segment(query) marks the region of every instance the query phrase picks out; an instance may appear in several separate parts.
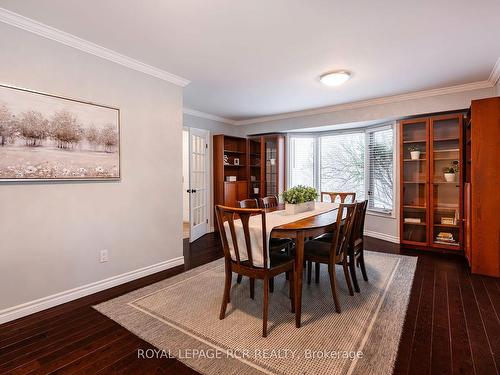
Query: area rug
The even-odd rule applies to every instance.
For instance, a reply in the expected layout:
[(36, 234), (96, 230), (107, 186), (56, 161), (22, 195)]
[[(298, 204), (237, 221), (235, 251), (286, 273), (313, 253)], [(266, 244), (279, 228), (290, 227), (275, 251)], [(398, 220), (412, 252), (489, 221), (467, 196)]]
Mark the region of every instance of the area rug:
[(339, 315), (335, 311), (326, 266), (322, 267), (319, 284), (303, 282), (302, 328), (295, 328), (288, 292), (288, 282), (283, 275), (275, 279), (274, 293), (270, 294), (268, 336), (262, 339), (262, 283), (255, 282), (255, 300), (249, 299), (249, 282), (246, 278), (238, 285), (234, 276), (231, 292), (231, 300), (224, 321), (218, 318), (223, 289), (224, 268), (222, 259), (95, 306), (97, 310), (155, 346), (158, 350), (138, 351), (138, 358), (174, 357), (202, 374), (392, 374), (404, 321), (417, 260), (412, 257), (365, 251), (365, 260), (369, 279), (366, 283), (359, 272), (360, 293), (349, 296), (341, 267), (336, 268), (342, 311)]

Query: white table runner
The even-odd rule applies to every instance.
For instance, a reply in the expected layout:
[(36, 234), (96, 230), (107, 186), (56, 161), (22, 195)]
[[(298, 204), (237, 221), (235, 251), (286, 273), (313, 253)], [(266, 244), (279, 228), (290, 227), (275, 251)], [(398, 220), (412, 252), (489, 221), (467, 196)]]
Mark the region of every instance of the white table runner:
[[(271, 231), (276, 227), (309, 217), (337, 209), (339, 205), (338, 203), (322, 202), (316, 202), (314, 210), (291, 215), (287, 215), (284, 210), (280, 210), (268, 213), (266, 213), (266, 237), (269, 244)], [(264, 259), (262, 239), (262, 223), (260, 215), (256, 215), (249, 218), (249, 231), (253, 262), (255, 267), (263, 267), (264, 263)], [(239, 252), (241, 261), (248, 260), (246, 245), (241, 220), (235, 220), (234, 224)], [(229, 248), (233, 260), (236, 260), (232, 238), (230, 233), (229, 224), (225, 221), (224, 226), (225, 232), (228, 240)], [(267, 253), (267, 264), (270, 265), (269, 257)]]

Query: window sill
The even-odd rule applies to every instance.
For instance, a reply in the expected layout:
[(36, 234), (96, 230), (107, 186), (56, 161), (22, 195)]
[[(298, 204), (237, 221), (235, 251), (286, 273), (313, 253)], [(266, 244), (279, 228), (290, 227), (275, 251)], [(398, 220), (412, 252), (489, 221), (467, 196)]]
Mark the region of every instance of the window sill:
[(368, 209), (367, 211), (367, 215), (381, 217), (389, 219), (396, 219), (394, 212), (386, 213), (382, 211)]

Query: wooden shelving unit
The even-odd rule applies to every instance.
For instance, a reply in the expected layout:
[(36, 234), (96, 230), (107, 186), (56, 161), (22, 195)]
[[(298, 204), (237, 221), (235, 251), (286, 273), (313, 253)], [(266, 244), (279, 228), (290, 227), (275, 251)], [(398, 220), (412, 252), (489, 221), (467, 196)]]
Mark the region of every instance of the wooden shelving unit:
[[(245, 138), (223, 135), (214, 135), (213, 142), (214, 205), (219, 204), (236, 207), (239, 201), (248, 198), (259, 198), (269, 195), (279, 195), (285, 190), (285, 136), (281, 134), (271, 134), (262, 136)], [(228, 181), (229, 176), (236, 176), (236, 181)], [(224, 160), (225, 155), (227, 159), (227, 164)], [(236, 158), (239, 162), (234, 164)]]
[[(400, 121), (401, 133), (400, 143), (401, 167), (401, 220), (400, 224), (402, 244), (421, 249), (442, 249), (455, 251), (463, 249), (462, 208), (463, 185), (461, 181), (460, 174), (463, 169), (462, 160), (462, 113), (448, 115), (411, 119)], [(455, 176), (455, 181), (449, 182), (444, 179), (444, 168), (451, 165), (453, 161), (458, 161), (458, 172)], [(420, 159), (410, 159), (409, 147), (418, 147), (420, 152)], [(404, 218), (414, 218), (421, 219), (421, 224), (404, 222)], [(442, 224), (442, 220), (453, 220), (455, 224)], [(445, 236), (452, 238), (451, 243), (441, 240)]]
[[(238, 201), (247, 198), (248, 194), (248, 176), (246, 164), (247, 162), (247, 138), (242, 138), (223, 135), (214, 135), (213, 140), (213, 170), (214, 192), (214, 205), (218, 204), (236, 207)], [(228, 181), (229, 176), (235, 176), (237, 181)], [(224, 160), (224, 156), (227, 156), (227, 164)], [(238, 164), (234, 163), (237, 158)]]
[(498, 162), (498, 139), (500, 132), (500, 97), (473, 100), (469, 112), (466, 117), (463, 135), (465, 152), (464, 195), (465, 254), (473, 273), (481, 274), (500, 278), (500, 247), (499, 243), (500, 223), (498, 217), (500, 210), (499, 188), (500, 184), (500, 170), (497, 166)]

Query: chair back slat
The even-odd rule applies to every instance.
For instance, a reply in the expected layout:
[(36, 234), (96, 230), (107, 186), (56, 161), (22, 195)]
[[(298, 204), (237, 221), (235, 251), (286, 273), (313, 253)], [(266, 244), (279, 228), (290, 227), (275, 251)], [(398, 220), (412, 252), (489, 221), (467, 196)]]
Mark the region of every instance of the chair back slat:
[(271, 196), (267, 196), (263, 198), (261, 198), (260, 203), (261, 208), (268, 208), (277, 207), (278, 205), (278, 199), (276, 196), (272, 195)]
[(256, 199), (245, 199), (241, 201), (239, 201), (239, 207), (242, 208), (259, 208), (258, 200)]
[(356, 204), (354, 203), (347, 204), (342, 202), (339, 206), (337, 216), (334, 235), (332, 241), (330, 255), (330, 263), (333, 264), (337, 263), (341, 258), (347, 254), (347, 247), (349, 243), (352, 229), (356, 214)]
[[(264, 268), (268, 268), (268, 249), (266, 229), (265, 211), (262, 209), (256, 209), (236, 208), (216, 205), (216, 214), (219, 231), (223, 246), (224, 256), (226, 260), (234, 262), (240, 265), (241, 262), (247, 260), (250, 265), (257, 268), (254, 263), (254, 255), (252, 250), (256, 246), (251, 242), (250, 225), (250, 219), (251, 217), (260, 215), (262, 236), (263, 264)], [(244, 245), (246, 250), (246, 254), (247, 259), (242, 259), (242, 255), (238, 243), (238, 235), (237, 231), (242, 231), (244, 236)], [(231, 253), (231, 249), (225, 226), (226, 221), (228, 223), (229, 231), (231, 237), (232, 247), (234, 254), (234, 259)], [(235, 225), (235, 221), (239, 219), (241, 222), (241, 226)]]
[(353, 226), (350, 242), (350, 246), (354, 246), (355, 242), (363, 239), (365, 218), (368, 203), (368, 200), (356, 203), (356, 217), (355, 222)]
[(340, 199), (340, 203), (347, 203), (346, 199), (350, 197), (350, 203), (354, 203), (356, 198), (356, 193), (354, 192), (322, 192), (320, 193), (321, 201), (323, 202), (325, 196), (329, 196), (332, 203), (334, 203), (338, 196)]

